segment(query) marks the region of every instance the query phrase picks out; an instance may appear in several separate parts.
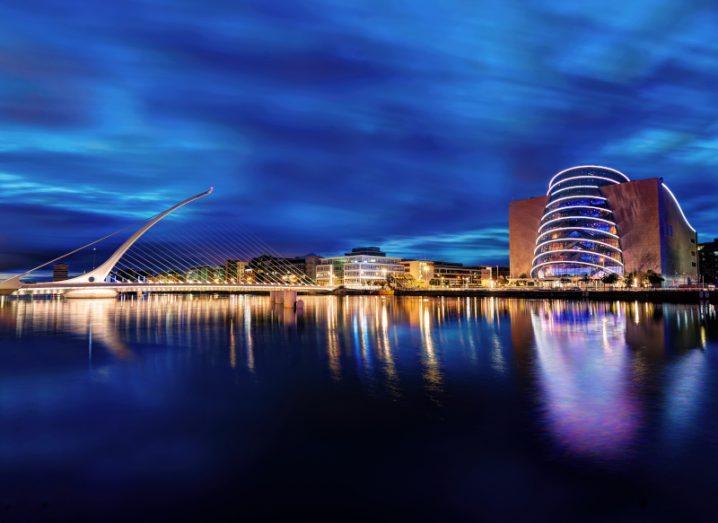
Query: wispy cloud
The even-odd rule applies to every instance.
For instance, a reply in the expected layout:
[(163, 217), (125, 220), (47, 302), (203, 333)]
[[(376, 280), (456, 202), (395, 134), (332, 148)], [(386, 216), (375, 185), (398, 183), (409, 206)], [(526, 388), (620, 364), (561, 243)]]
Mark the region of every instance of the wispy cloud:
[[(0, 16), (0, 220), (15, 223), (8, 204), (25, 203), (28, 209), (63, 211), (71, 221), (78, 211), (115, 221), (144, 216), (214, 183), (218, 190), (210, 203), (195, 212), (208, 222), (232, 219), (247, 225), (279, 249), (298, 252), (343, 250), (353, 241), (378, 243), (402, 256), (437, 256), (471, 263), (507, 259), (507, 211), (509, 200), (543, 193), (550, 174), (575, 163), (600, 163), (615, 166), (633, 177), (663, 176), (680, 198), (698, 232), (714, 231), (718, 216), (702, 198), (718, 191), (716, 168), (718, 127), (718, 55), (714, 45), (718, 8), (709, 3), (672, 0), (612, 4), (604, 2), (381, 2), (260, 0), (245, 2), (107, 2), (93, 10), (82, 1), (28, 0), (3, 4)], [(37, 234), (22, 222), (5, 236), (32, 239)]]

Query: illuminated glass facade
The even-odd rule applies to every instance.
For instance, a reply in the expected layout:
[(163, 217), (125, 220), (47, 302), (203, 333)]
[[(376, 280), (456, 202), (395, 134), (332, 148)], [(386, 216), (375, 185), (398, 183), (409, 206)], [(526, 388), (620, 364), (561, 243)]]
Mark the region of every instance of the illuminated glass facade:
[(387, 276), (405, 274), (405, 268), (398, 258), (387, 257), (378, 247), (358, 247), (342, 256), (323, 259), (316, 267), (316, 280), (319, 285), (332, 286), (342, 285), (351, 287), (374, 286), (387, 282)]
[(620, 242), (620, 232), (617, 227), (609, 200), (601, 193), (601, 187), (611, 184), (617, 184), (629, 181), (628, 177), (616, 170), (598, 166), (580, 166), (567, 169), (556, 174), (549, 182), (548, 199), (539, 225), (532, 263), (531, 276), (535, 278), (554, 278), (584, 276), (599, 278), (612, 273), (622, 275), (624, 271), (623, 257)]

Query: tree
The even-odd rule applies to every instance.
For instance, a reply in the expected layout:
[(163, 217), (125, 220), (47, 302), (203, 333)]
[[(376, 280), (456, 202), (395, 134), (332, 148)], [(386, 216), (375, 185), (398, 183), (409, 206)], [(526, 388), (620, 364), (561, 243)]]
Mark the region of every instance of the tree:
[(665, 279), (660, 275), (651, 270), (649, 270), (646, 275), (646, 278), (651, 286), (656, 287), (660, 287)]
[(614, 285), (618, 282), (620, 278), (619, 277), (616, 273), (609, 273), (602, 278), (602, 282), (607, 285)]

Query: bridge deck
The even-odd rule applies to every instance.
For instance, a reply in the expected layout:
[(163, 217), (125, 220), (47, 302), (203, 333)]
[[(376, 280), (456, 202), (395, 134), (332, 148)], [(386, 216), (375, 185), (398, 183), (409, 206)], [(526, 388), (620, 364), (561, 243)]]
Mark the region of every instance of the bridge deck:
[(307, 293), (312, 292), (320, 292), (327, 293), (332, 292), (332, 288), (316, 285), (292, 285), (254, 284), (254, 285), (181, 283), (172, 284), (156, 283), (99, 283), (95, 284), (81, 283), (49, 282), (45, 283), (25, 283), (15, 293), (22, 295), (62, 294), (66, 291), (82, 289), (105, 290), (113, 290), (119, 293), (151, 292), (155, 293), (162, 292), (176, 293), (187, 292), (267, 292), (281, 290), (287, 290)]

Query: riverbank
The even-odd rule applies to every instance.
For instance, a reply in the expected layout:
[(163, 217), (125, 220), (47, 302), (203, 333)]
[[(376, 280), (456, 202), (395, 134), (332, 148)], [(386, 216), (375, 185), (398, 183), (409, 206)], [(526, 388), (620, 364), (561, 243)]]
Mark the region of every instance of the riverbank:
[[(718, 304), (718, 291), (712, 291), (692, 289), (673, 289), (599, 290), (518, 288), (517, 287), (492, 289), (487, 288), (469, 289), (427, 289), (423, 290), (353, 289), (346, 288), (304, 291), (299, 292), (299, 296), (384, 296), (463, 297), (484, 297), (534, 299), (556, 299), (610, 301), (638, 301), (660, 303), (707, 303)], [(238, 294), (255, 295), (270, 295), (268, 290), (258, 288), (250, 290), (219, 290), (211, 289), (196, 292), (154, 291), (142, 293), (146, 295), (165, 294), (208, 294), (226, 296)], [(22, 294), (6, 298), (24, 299), (57, 298), (60, 294), (44, 295)], [(131, 296), (137, 296), (137, 292), (126, 292), (118, 291), (117, 296), (122, 299)]]
[(598, 290), (594, 289), (586, 290), (578, 290), (523, 288), (501, 288), (497, 289), (418, 290), (396, 290), (394, 294), (398, 296), (455, 297), (489, 297), (539, 299), (582, 299), (608, 301), (618, 300), (675, 303), (695, 303), (708, 302), (718, 304), (718, 291), (711, 291), (692, 289), (653, 289), (623, 290), (616, 289)]

